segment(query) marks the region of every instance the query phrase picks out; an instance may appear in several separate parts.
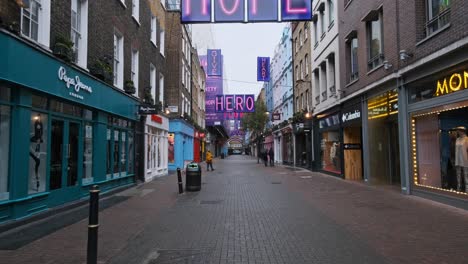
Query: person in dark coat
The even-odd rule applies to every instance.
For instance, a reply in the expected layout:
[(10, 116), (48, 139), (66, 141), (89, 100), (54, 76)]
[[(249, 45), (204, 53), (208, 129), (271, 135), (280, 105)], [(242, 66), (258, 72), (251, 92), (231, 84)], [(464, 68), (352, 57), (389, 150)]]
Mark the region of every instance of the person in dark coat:
[(268, 165), (268, 152), (269, 151), (265, 150), (263, 152), (263, 158), (265, 167), (269, 166)]
[(268, 153), (270, 161), (270, 166), (274, 166), (274, 152), (273, 147), (271, 147)]

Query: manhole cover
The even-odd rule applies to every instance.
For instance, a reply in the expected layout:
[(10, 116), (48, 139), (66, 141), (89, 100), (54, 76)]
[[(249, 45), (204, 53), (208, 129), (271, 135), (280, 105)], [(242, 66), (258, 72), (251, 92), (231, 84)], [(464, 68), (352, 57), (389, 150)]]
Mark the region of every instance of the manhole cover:
[(219, 204), (223, 201), (221, 200), (204, 200), (200, 201), (200, 204)]
[(272, 182), (272, 184), (281, 184), (281, 182)]

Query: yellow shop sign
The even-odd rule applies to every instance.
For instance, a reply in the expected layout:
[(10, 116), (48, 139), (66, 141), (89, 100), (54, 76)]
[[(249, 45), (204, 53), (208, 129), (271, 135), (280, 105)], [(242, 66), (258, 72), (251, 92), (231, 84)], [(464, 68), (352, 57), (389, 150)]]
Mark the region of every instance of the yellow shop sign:
[(453, 74), (449, 77), (447, 77), (442, 80), (438, 80), (437, 84), (437, 88), (435, 94), (436, 97), (455, 92), (465, 89), (468, 89), (468, 71), (463, 71), (463, 73), (455, 73)]

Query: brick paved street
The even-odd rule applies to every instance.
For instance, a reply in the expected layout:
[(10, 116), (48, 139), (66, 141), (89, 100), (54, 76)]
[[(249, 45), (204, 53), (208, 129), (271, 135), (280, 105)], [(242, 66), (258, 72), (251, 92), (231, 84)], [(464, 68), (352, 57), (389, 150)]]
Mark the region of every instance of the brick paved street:
[[(177, 195), (176, 177), (172, 175), (125, 191), (116, 196), (129, 198), (102, 211), (99, 244), (99, 263), (125, 264), (200, 263), (440, 263), (468, 263), (468, 212), (412, 196), (404, 196), (391, 188), (373, 187), (303, 170), (284, 167), (265, 167), (249, 157), (243, 156), (231, 156), (224, 160), (215, 160), (215, 172), (204, 172), (201, 192)], [(85, 219), (13, 250), (0, 250), (0, 263), (85, 263), (87, 223)]]

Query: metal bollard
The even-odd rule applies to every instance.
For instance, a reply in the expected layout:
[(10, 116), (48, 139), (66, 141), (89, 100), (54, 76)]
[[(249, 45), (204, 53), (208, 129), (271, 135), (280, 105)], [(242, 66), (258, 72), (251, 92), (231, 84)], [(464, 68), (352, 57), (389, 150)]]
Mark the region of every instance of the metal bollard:
[(89, 221), (88, 228), (88, 232), (87, 255), (87, 264), (97, 264), (98, 239), (98, 229), (99, 225), (98, 221), (99, 211), (99, 194), (100, 190), (98, 185), (91, 186), (90, 192)]
[(182, 194), (184, 192), (183, 189), (183, 185), (181, 173), (181, 169), (179, 168), (177, 168), (178, 184), (179, 190), (179, 194)]

